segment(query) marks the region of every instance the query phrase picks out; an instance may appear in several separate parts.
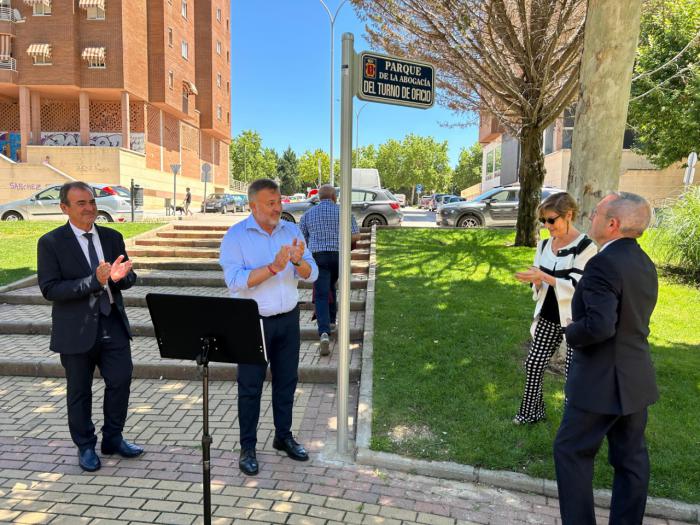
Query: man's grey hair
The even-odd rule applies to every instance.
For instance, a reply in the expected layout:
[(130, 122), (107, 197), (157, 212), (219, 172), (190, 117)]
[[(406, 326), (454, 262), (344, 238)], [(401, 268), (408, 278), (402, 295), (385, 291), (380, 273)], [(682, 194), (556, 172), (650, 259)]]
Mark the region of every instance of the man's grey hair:
[(628, 192), (619, 191), (609, 194), (617, 197), (608, 203), (606, 214), (606, 218), (616, 218), (620, 223), (619, 231), (626, 237), (637, 238), (641, 236), (648, 227), (651, 222), (653, 215), (653, 211), (648, 201), (643, 196)]
[(320, 187), (318, 193), (319, 199), (322, 200), (332, 199), (336, 196), (336, 192), (335, 187), (329, 184), (325, 184)]
[(61, 203), (67, 206), (70, 206), (70, 203), (68, 199), (68, 194), (70, 190), (75, 189), (80, 189), (85, 190), (89, 192), (94, 195), (94, 191), (92, 187), (86, 183), (81, 181), (76, 181), (72, 182), (66, 183), (59, 189), (59, 199)]
[(268, 178), (262, 178), (254, 181), (249, 185), (248, 190), (248, 200), (253, 201), (258, 192), (262, 190), (267, 189), (279, 192), (279, 187), (277, 183), (273, 180)]

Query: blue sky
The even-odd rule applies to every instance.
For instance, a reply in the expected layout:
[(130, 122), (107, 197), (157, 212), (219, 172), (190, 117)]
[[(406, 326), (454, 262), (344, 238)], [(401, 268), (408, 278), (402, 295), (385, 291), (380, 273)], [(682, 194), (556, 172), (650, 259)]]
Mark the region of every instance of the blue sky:
[[(232, 56), (232, 135), (236, 136), (243, 130), (252, 129), (260, 133), (265, 147), (272, 147), (280, 153), (289, 146), (300, 155), (305, 151), (320, 148), (328, 152), (330, 129), (330, 24), (328, 15), (319, 0), (232, 0), (231, 12)], [(457, 123), (464, 121), (437, 104), (432, 109), (424, 110), (386, 104), (370, 103), (361, 111), (359, 119), (359, 145), (380, 144), (390, 139), (400, 140), (409, 133), (433, 137), (440, 141), (448, 140), (451, 166), (455, 166), (461, 148), (471, 146), (477, 139), (478, 130), (475, 125), (467, 128), (440, 126), (442, 122)], [(340, 84), (339, 69), (342, 33), (351, 32), (355, 37), (355, 51), (371, 50), (364, 38), (364, 27), (350, 2), (345, 2), (335, 21), (335, 77), (334, 157), (338, 159), (340, 148)], [(325, 0), (333, 14), (341, 0)], [(354, 110), (358, 110), (365, 102), (354, 99)]]

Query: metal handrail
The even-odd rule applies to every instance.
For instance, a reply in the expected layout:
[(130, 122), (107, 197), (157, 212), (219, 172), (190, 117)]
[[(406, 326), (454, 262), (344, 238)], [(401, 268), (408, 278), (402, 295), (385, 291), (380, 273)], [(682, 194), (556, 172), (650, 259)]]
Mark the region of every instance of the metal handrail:
[(16, 59), (9, 57), (11, 58), (0, 58), (0, 70), (6, 70), (17, 71), (16, 66)]
[(19, 11), (15, 8), (10, 7), (6, 6), (0, 6), (0, 20), (7, 21), (16, 22), (24, 20), (19, 13)]

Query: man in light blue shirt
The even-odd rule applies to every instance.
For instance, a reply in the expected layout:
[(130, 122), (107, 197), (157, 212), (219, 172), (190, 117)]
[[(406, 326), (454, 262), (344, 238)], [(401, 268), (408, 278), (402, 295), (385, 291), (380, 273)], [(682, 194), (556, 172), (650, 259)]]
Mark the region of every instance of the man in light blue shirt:
[[(234, 298), (254, 298), (262, 315), (266, 348), (272, 376), (272, 403), (275, 432), (273, 447), (286, 453), (290, 458), (300, 461), (308, 461), (308, 455), (303, 446), (295, 441), (291, 432), (293, 402), (297, 381), (300, 339), (297, 281), (314, 282), (318, 275), (318, 269), (296, 224), (281, 220), (282, 204), (278, 185), (270, 179), (259, 179), (250, 184), (248, 192), (251, 214), (247, 219), (231, 227), (221, 243), (220, 260), (226, 284)], [(238, 404), (241, 450), (238, 467), (246, 475), (258, 474), (258, 464), (255, 450), (262, 389), (267, 367), (263, 365), (238, 364)]]

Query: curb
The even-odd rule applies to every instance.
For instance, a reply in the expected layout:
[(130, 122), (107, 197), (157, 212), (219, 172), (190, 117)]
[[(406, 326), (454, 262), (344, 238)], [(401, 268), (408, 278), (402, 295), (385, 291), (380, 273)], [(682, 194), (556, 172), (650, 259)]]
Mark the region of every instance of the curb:
[[(201, 380), (201, 372), (194, 362), (186, 364), (166, 363), (144, 363), (134, 362), (132, 379), (193, 380)], [(0, 368), (3, 376), (44, 377), (51, 378), (60, 378), (65, 377), (64, 367), (56, 360), (47, 359), (33, 362), (6, 360), (0, 360)], [(323, 367), (301, 366), (298, 369), (298, 379), (300, 383), (334, 384), (337, 378), (337, 369), (333, 367)], [(237, 376), (237, 366), (233, 364), (210, 363), (209, 368), (209, 379), (213, 381), (235, 381)], [(350, 368), (350, 381), (357, 381), (360, 376), (360, 368)], [(268, 367), (266, 380), (270, 382), (270, 371)]]
[[(372, 432), (374, 308), (376, 277), (376, 229), (374, 229), (370, 249), (370, 263), (367, 284), (365, 319), (365, 328), (363, 339), (357, 421), (356, 440), (357, 449), (355, 459), (358, 464), (399, 471), (411, 474), (467, 482), (487, 484), (495, 487), (558, 498), (557, 481), (540, 478), (536, 478), (515, 472), (490, 470), (456, 463), (421, 460), (389, 453), (370, 450)], [(649, 497), (647, 501), (645, 516), (682, 521), (700, 525), (700, 505), (693, 504), (662, 498)], [(602, 508), (610, 508), (611, 491), (606, 489), (595, 489), (594, 494), (595, 505)]]

